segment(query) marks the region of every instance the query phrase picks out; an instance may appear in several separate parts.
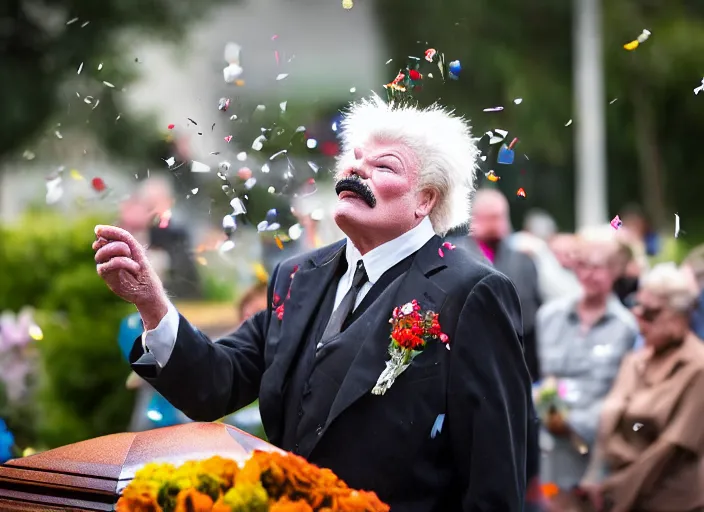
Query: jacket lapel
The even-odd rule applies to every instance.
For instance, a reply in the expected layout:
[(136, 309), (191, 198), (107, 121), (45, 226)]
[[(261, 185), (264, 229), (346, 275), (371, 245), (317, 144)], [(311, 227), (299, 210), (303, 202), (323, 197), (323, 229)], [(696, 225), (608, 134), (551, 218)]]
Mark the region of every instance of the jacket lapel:
[[(429, 277), (447, 267), (436, 252), (442, 241), (439, 237), (435, 236), (416, 254), (412, 266), (406, 274), (400, 277), (401, 283), (390, 297), (383, 295), (374, 304), (377, 314), (360, 349), (352, 363), (332, 405), (322, 433), (316, 440), (320, 439), (330, 424), (355, 402), (371, 391), (385, 367), (386, 362), (389, 358), (388, 353), (390, 326), (389, 321), (393, 308), (416, 299), (424, 309), (432, 309), (439, 313), (445, 301), (446, 295)], [(308, 457), (315, 447), (313, 443), (309, 453), (300, 455)], [(374, 399), (383, 399), (381, 396)]]
[[(260, 392), (260, 410), (264, 422), (269, 428), (266, 433), (272, 441), (278, 442), (282, 417), (283, 390), (289, 371), (309, 326), (315, 317), (318, 304), (334, 278), (339, 263), (345, 252), (345, 243), (343, 241), (332, 246), (326, 251), (309, 260), (308, 265), (296, 272), (291, 284), (290, 296), (284, 303), (284, 315), (277, 339), (266, 341), (276, 345), (273, 363), (265, 372), (266, 376), (262, 381)], [(272, 322), (278, 322), (276, 315), (272, 315)]]

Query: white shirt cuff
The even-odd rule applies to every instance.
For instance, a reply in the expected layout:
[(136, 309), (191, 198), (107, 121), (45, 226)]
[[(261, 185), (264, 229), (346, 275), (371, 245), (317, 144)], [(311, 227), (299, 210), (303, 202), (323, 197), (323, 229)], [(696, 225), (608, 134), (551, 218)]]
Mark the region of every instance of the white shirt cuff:
[(161, 369), (167, 364), (175, 345), (180, 321), (179, 314), (175, 307), (169, 302), (167, 313), (161, 320), (155, 329), (143, 332), (142, 337), (142, 343), (144, 352), (151, 352), (154, 356)]

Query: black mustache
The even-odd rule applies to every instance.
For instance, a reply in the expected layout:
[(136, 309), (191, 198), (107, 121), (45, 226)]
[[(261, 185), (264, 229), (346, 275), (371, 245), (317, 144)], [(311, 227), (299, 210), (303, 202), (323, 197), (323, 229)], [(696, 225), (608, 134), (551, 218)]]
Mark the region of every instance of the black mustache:
[(369, 207), (374, 208), (376, 205), (376, 199), (370, 188), (358, 178), (351, 178), (344, 178), (338, 181), (335, 186), (335, 190), (338, 196), (344, 191), (349, 191), (357, 195), (363, 199)]

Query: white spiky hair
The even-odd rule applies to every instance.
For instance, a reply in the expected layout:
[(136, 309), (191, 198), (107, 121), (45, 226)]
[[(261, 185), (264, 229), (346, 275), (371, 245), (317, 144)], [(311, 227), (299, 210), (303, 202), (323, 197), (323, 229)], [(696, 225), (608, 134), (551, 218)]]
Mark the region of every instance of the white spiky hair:
[(471, 200), (477, 168), (478, 151), (475, 140), (471, 135), (469, 124), (462, 118), (436, 104), (424, 109), (386, 102), (375, 94), (371, 97), (350, 106), (340, 124), (341, 129), (342, 149), (338, 162), (338, 175), (353, 156), (354, 150), (374, 138), (397, 140), (404, 143), (414, 152), (421, 162), (419, 181), (420, 188), (434, 188), (438, 194), (438, 201), (430, 215), (431, 222), (436, 233), (443, 236), (451, 229), (468, 223), (470, 218)]

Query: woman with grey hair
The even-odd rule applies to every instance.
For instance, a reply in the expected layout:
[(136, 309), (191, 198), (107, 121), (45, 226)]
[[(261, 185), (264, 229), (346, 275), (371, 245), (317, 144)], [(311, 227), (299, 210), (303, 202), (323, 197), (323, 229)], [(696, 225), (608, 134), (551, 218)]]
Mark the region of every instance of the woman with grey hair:
[(642, 280), (633, 311), (636, 316), (646, 345), (625, 357), (616, 381), (602, 409), (599, 435), (588, 472), (582, 484), (598, 510), (651, 512), (658, 511), (685, 512), (704, 511), (704, 430), (701, 425), (704, 414), (704, 345), (690, 329), (689, 316), (698, 296), (686, 275), (673, 264), (661, 264), (652, 269)]

